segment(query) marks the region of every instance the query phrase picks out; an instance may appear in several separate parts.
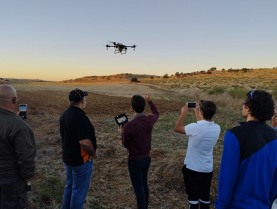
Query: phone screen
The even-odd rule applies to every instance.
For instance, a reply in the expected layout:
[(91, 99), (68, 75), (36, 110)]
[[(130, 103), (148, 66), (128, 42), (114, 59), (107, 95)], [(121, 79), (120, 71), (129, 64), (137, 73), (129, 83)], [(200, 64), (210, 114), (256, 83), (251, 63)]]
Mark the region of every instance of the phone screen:
[(20, 104), (19, 107), (19, 111), (27, 111), (27, 104)]

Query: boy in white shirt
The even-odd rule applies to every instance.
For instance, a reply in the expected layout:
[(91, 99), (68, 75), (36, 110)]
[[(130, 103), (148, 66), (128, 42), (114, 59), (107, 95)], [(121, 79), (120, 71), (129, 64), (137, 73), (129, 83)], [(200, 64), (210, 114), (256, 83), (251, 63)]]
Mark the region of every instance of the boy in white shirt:
[(209, 208), (210, 204), (210, 192), (211, 182), (213, 171), (213, 149), (219, 137), (220, 131), (220, 126), (212, 121), (211, 120), (216, 111), (216, 105), (211, 101), (202, 101), (201, 99), (200, 103), (196, 103), (196, 107), (193, 108), (197, 121), (196, 123), (192, 123), (185, 126), (183, 125), (185, 116), (186, 116), (189, 110), (188, 106), (186, 105), (182, 107), (180, 116), (176, 123), (175, 128), (175, 132), (185, 134), (189, 137), (188, 142), (188, 146), (183, 168), (182, 170), (184, 178), (184, 182), (188, 196), (189, 206), (190, 209), (195, 209), (199, 207), (199, 201), (200, 203), (200, 208), (205, 209)]

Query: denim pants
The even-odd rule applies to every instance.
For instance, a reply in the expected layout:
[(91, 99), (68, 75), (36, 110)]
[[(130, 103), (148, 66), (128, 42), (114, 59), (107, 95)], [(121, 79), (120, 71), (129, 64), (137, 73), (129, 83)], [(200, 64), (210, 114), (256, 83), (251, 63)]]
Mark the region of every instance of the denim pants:
[(136, 196), (137, 204), (137, 208), (140, 209), (147, 209), (148, 207), (149, 188), (148, 185), (148, 172), (151, 160), (151, 159), (152, 158), (148, 157), (140, 160), (129, 160), (128, 163), (128, 168), (130, 177), (134, 191)]
[(62, 209), (83, 209), (83, 206), (85, 198), (89, 188), (92, 174), (93, 166), (93, 161), (89, 161), (80, 166), (76, 166), (72, 167), (72, 166), (65, 165), (66, 169), (66, 184), (65, 186), (63, 200)]
[(0, 184), (0, 209), (23, 209), (26, 207), (27, 199), (27, 184), (25, 180), (20, 177), (19, 178), (16, 182), (7, 184)]

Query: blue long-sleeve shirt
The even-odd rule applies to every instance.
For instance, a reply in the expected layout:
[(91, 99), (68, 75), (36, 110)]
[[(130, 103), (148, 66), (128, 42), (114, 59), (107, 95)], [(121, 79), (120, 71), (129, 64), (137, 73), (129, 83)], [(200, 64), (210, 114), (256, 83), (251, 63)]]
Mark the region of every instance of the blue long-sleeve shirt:
[(254, 121), (250, 121), (240, 126), (232, 129), (226, 132), (224, 139), (224, 147), (221, 164), (218, 187), (218, 197), (214, 206), (218, 209), (260, 209), (269, 208), (273, 200), (277, 194), (277, 140), (275, 131), (263, 122)]

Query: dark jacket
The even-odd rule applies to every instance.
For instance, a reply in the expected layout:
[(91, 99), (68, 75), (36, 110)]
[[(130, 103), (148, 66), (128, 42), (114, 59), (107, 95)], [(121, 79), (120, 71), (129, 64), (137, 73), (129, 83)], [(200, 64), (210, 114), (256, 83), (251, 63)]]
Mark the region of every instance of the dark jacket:
[(63, 152), (62, 157), (64, 162), (69, 166), (79, 166), (85, 163), (89, 159), (89, 155), (84, 152), (82, 154), (82, 149), (79, 141), (86, 139), (90, 139), (92, 143), (95, 150), (97, 149), (97, 145), (96, 140), (94, 126), (93, 126), (83, 110), (79, 108), (74, 106), (70, 106), (67, 110), (64, 111), (60, 117), (60, 132), (62, 139), (62, 148)]
[(4, 184), (15, 182), (20, 177), (26, 180), (34, 176), (35, 163), (34, 159), (36, 153), (34, 136), (33, 132), (29, 126), (25, 122), (22, 118), (11, 112), (4, 109), (0, 108), (0, 184), (6, 183)]

